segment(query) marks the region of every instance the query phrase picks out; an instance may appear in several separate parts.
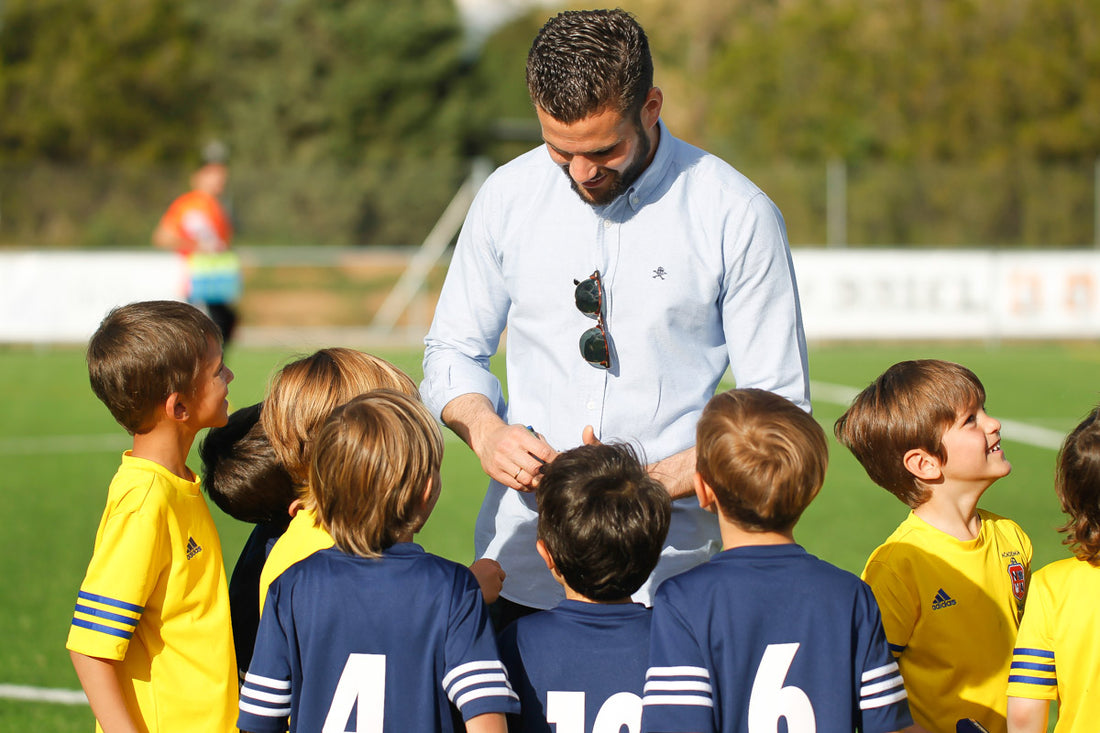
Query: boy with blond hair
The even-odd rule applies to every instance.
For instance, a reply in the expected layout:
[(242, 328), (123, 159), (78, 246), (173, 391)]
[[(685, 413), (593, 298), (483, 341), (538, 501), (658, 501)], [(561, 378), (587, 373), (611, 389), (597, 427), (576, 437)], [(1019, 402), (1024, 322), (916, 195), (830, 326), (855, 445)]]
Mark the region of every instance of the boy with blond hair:
[[(260, 575), (259, 600), (261, 615), (269, 585), (288, 567), (317, 551), (333, 546), (333, 539), (318, 520), (316, 513), (316, 498), (309, 483), (309, 468), (317, 436), (321, 427), (334, 410), (357, 396), (376, 389), (392, 389), (419, 400), (417, 386), (405, 372), (382, 358), (355, 349), (335, 347), (326, 348), (287, 364), (273, 378), (267, 392), (260, 420), (273, 450), (298, 489), (300, 505), (285, 532), (272, 547)], [(487, 601), (495, 600), (503, 582), (503, 572), (495, 560), (483, 559), (470, 566), (483, 588)]]
[(717, 513), (725, 550), (703, 565), (664, 581), (655, 596), (649, 666), (643, 702), (642, 730), (654, 733), (778, 730), (781, 718), (789, 731), (885, 733), (911, 725), (903, 684), (886, 642), (873, 594), (858, 578), (811, 555), (794, 542), (793, 527), (822, 486), (828, 462), (825, 433), (810, 415), (780, 396), (759, 389), (737, 389), (714, 396), (705, 407), (697, 427), (697, 468), (693, 483), (701, 506)]
[(1031, 542), (1018, 524), (976, 506), (988, 487), (1012, 470), (1001, 448), (1000, 423), (985, 412), (986, 389), (974, 373), (961, 365), (932, 359), (896, 363), (859, 394), (835, 424), (835, 436), (852, 451), (872, 480), (912, 508), (910, 514), (884, 543), (872, 553), (862, 574), (878, 600), (888, 641), (897, 659), (906, 685), (917, 730), (954, 731), (959, 720), (973, 719), (993, 733), (1006, 731), (1007, 682), (1013, 643), (1023, 610), (1032, 553)]
[(1051, 563), (1034, 573), (1016, 641), (1008, 684), (1008, 729), (1010, 733), (1046, 733), (1051, 700), (1059, 703), (1055, 733), (1090, 733), (1096, 730), (1100, 715), (1100, 642), (1095, 616), (1100, 602), (1100, 408), (1095, 408), (1067, 437), (1058, 456), (1055, 487), (1063, 510), (1069, 517), (1061, 529), (1074, 556)]
[(630, 598), (646, 581), (658, 561), (671, 518), (671, 500), (662, 485), (649, 475), (632, 448), (625, 444), (593, 444), (566, 450), (547, 466), (537, 490), (539, 516), (537, 550), (567, 596), (555, 608), (523, 616), (504, 629), (500, 640), (501, 654), (520, 699), (522, 716), (509, 719), (510, 730), (527, 732), (576, 731), (638, 729), (649, 644), (651, 611)]
[(228, 387), (234, 375), (223, 363), (220, 330), (206, 315), (188, 304), (170, 301), (132, 303), (109, 312), (92, 338), (86, 351), (91, 387), (119, 423), (133, 436), (133, 448), (123, 454), (121, 466), (111, 483), (88, 569), (80, 589), (67, 643), (75, 669), (97, 720), (97, 730), (189, 730), (224, 731), (232, 728), (237, 701), (237, 679), (226, 584), (219, 538), (200, 490), (200, 480), (185, 463), (197, 432), (227, 423)]
[(429, 516), (439, 496), (443, 442), (437, 423), (417, 399), (394, 391), (377, 390), (356, 398), (333, 413), (317, 437), (309, 476), (318, 518), (336, 546), (320, 550), (284, 571), (273, 583), (260, 625), (254, 657), (241, 692), (239, 728), (244, 731), (302, 731), (332, 730), (446, 732), (454, 730), (449, 705), (456, 706), (469, 732), (504, 732), (506, 713), (518, 711), (518, 703), (501, 664), (480, 589), (469, 569), (425, 552), (411, 540)]
[(317, 551), (333, 546), (332, 539), (317, 519), (308, 481), (310, 460), (317, 433), (334, 410), (356, 396), (377, 388), (388, 388), (414, 396), (418, 394), (415, 383), (401, 370), (383, 359), (355, 349), (336, 347), (322, 349), (287, 364), (274, 375), (267, 390), (260, 421), (275, 454), (297, 488), (300, 505), (285, 532), (272, 547), (262, 570), (258, 589), (261, 614), (268, 587), (286, 568)]

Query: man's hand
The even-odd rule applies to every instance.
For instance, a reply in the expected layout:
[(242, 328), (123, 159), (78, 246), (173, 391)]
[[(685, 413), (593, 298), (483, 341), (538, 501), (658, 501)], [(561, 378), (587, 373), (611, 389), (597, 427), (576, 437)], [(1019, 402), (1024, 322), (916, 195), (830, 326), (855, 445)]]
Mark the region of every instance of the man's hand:
[(480, 460), (483, 470), (489, 477), (510, 488), (526, 492), (534, 490), (540, 480), (542, 466), (555, 458), (557, 453), (541, 436), (521, 425), (508, 425), (496, 414), (487, 398), (480, 394), (460, 395), (447, 404), (442, 412), (443, 421), (470, 446)]
[(509, 425), (501, 422), (499, 427), (489, 432), (480, 446), (473, 448), (481, 460), (483, 470), (492, 478), (510, 488), (525, 492), (534, 491), (541, 479), (541, 469), (558, 455), (541, 436), (521, 425)]
[(694, 495), (693, 477), (696, 469), (696, 454), (695, 447), (693, 446), (647, 466), (648, 473), (664, 485), (670, 496), (674, 500)]

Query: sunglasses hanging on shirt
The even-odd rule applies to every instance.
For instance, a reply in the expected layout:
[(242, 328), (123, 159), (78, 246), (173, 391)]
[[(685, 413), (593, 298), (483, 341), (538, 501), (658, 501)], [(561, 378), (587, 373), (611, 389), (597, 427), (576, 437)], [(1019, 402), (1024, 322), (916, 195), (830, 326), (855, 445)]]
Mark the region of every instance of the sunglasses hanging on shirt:
[(579, 344), (581, 355), (590, 365), (607, 370), (610, 366), (610, 358), (607, 334), (603, 317), (603, 290), (600, 274), (597, 269), (584, 281), (573, 280), (576, 286), (575, 295), (576, 306), (581, 313), (597, 321), (596, 326), (585, 331), (580, 337)]

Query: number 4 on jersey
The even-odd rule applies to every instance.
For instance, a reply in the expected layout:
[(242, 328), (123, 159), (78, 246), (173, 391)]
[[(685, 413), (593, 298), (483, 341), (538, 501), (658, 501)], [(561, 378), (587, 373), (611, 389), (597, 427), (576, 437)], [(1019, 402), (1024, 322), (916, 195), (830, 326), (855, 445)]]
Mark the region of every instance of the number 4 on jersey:
[[(379, 654), (353, 654), (349, 655), (332, 700), (323, 728), (321, 733), (383, 733), (386, 657)], [(349, 730), (347, 726), (353, 710), (356, 709), (355, 726)]]

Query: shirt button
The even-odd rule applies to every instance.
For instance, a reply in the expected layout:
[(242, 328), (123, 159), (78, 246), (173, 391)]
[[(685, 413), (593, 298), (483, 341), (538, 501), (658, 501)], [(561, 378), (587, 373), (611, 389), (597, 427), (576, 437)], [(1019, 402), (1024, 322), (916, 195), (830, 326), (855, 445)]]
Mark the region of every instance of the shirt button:
[(603, 223), (605, 229), (607, 229), (611, 228), (612, 224), (612, 220), (605, 219)]
[(596, 409), (598, 404), (594, 401), (590, 400), (586, 405), (586, 409), (590, 411), (592, 411)]
[(630, 201), (632, 205), (637, 206), (639, 202), (639, 197), (636, 195), (632, 195)]

